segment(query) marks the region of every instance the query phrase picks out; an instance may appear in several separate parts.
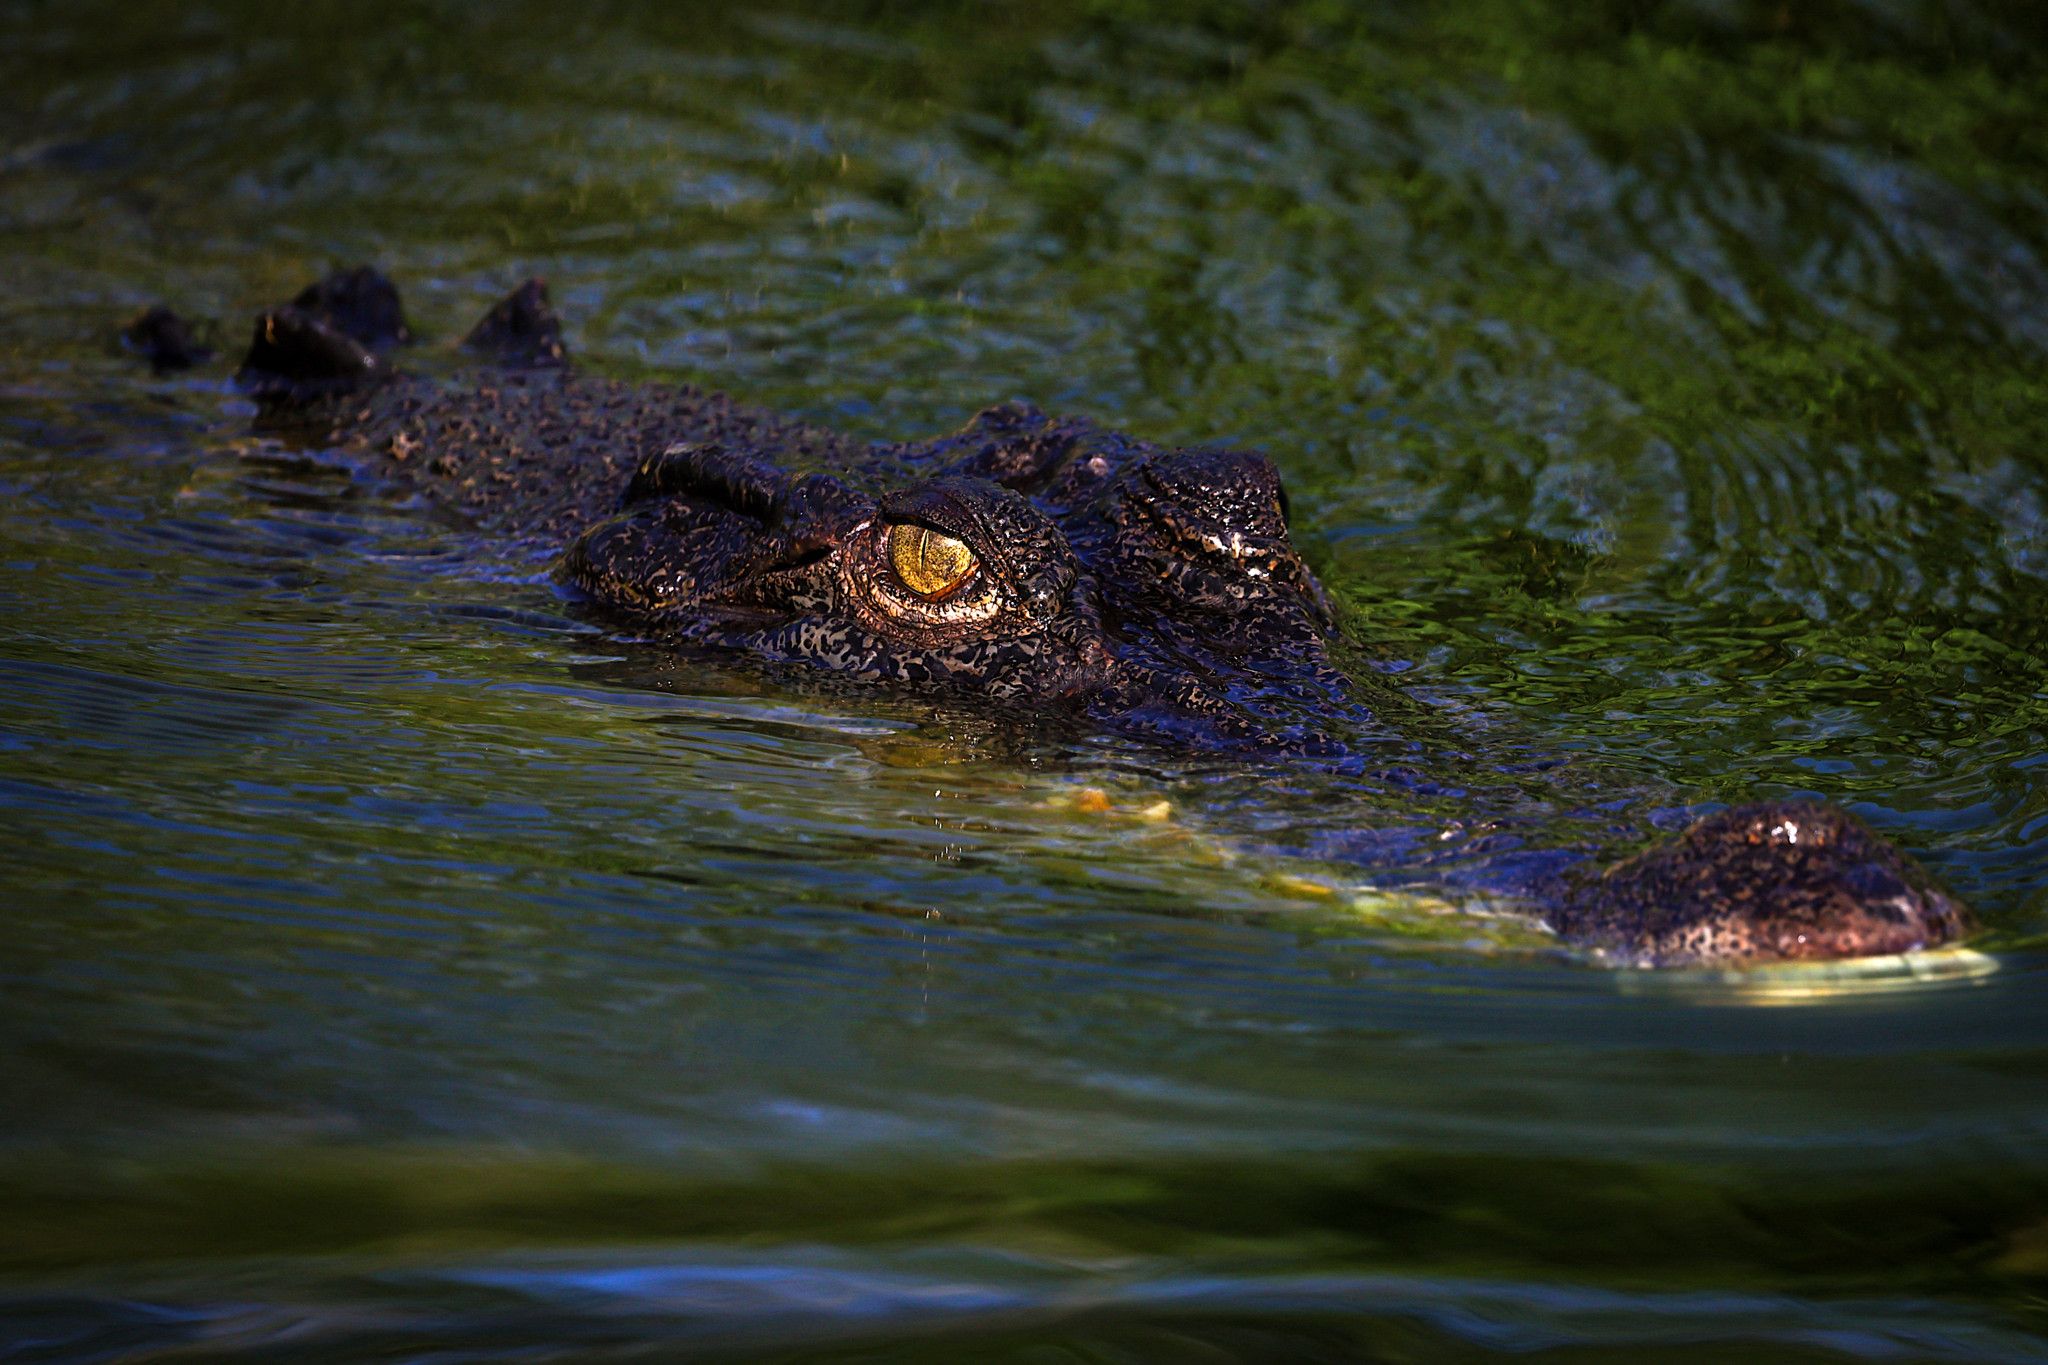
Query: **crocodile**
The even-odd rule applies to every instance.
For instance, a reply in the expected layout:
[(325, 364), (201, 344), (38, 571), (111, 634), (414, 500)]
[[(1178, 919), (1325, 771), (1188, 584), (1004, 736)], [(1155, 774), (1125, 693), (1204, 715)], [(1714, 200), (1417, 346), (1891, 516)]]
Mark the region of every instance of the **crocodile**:
[[(699, 388), (591, 377), (573, 367), (543, 281), (531, 279), (495, 306), (461, 342), (482, 367), (462, 383), (417, 376), (395, 359), (412, 335), (396, 287), (372, 269), (336, 272), (258, 318), (237, 382), (258, 399), (261, 423), (343, 456), (443, 511), (549, 559), (563, 588), (618, 633), (666, 649), (736, 655), (875, 687), (945, 695), (1038, 721), (1051, 716), (1128, 740), (1255, 765), (1308, 765), (1387, 794), (1436, 792), (1433, 749), (1402, 729), (1394, 687), (1338, 663), (1339, 612), (1291, 540), (1289, 498), (1273, 461), (1255, 450), (1167, 447), (1015, 402), (991, 407), (951, 434), (908, 442), (867, 442)], [(1724, 807), (1618, 860), (1569, 853), (1531, 859), (1509, 890), (1528, 914), (1592, 960), (1631, 966), (1729, 965), (1896, 954), (1953, 942), (1973, 928), (1969, 911), (1913, 860), (1836, 805), (1798, 799)], [(186, 361), (176, 315), (150, 314), (129, 335), (158, 364)]]

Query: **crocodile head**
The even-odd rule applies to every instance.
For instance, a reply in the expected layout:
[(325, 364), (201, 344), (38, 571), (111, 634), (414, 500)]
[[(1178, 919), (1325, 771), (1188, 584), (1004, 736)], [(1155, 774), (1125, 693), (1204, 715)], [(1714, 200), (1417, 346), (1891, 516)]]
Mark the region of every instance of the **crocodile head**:
[[(403, 379), (379, 349), (405, 332), (388, 285), (357, 271), (260, 318), (243, 376), (273, 412), (328, 426), (321, 439), (375, 456), (382, 471), (453, 511), (557, 555), (561, 577), (618, 628), (639, 638), (820, 669), (861, 683), (974, 696), (1027, 716), (1069, 715), (1097, 728), (1177, 748), (1294, 761), (1375, 780), (1406, 764), (1411, 776), (1369, 787), (1383, 796), (1424, 791), (1446, 759), (1379, 717), (1382, 699), (1332, 663), (1336, 613), (1290, 537), (1288, 498), (1273, 463), (1253, 451), (1167, 448), (1011, 403), (986, 410), (958, 433), (925, 442), (869, 445), (686, 387), (633, 386), (567, 374), (559, 327), (534, 281), (493, 310), (467, 341), (506, 367), (469, 389)], [(1618, 960), (1654, 964), (1848, 957), (1935, 945), (1966, 932), (1967, 914), (1902, 854), (1837, 809), (1777, 802), (1728, 810), (1596, 877), (1570, 868), (1526, 889), (1563, 937)]]
[(1289, 538), (1285, 492), (1270, 461), (1252, 452), (1145, 448), (1015, 404), (989, 410), (949, 441), (879, 454), (871, 470), (793, 474), (721, 442), (673, 442), (639, 463), (627, 483), (618, 513), (578, 536), (562, 560), (562, 576), (608, 614), (660, 639), (726, 648), (776, 662), (807, 664), (864, 681), (1071, 708), (1112, 729), (1168, 735), (1198, 747), (1304, 747), (1333, 710), (1354, 721), (1358, 705), (1328, 657), (1331, 602)]
[[(1191, 748), (1312, 757), (1326, 766), (1360, 766), (1360, 737), (1378, 732), (1359, 689), (1329, 658), (1336, 618), (1329, 598), (1290, 540), (1288, 500), (1274, 465), (1256, 452), (1143, 448), (1015, 405), (986, 411), (957, 438), (916, 455), (953, 454), (937, 471), (872, 497), (829, 475), (792, 476), (710, 445), (673, 445), (635, 471), (623, 513), (582, 536), (563, 561), (566, 576), (612, 610), (666, 636), (819, 667), (867, 680), (1078, 709), (1100, 727)], [(1967, 913), (1908, 858), (1843, 811), (1808, 801), (1746, 805), (1702, 818), (1680, 835), (1600, 873), (1563, 878), (1551, 895), (1550, 922), (1568, 937), (1616, 961), (1663, 966), (1821, 959), (1897, 953), (1950, 941), (1967, 930)]]

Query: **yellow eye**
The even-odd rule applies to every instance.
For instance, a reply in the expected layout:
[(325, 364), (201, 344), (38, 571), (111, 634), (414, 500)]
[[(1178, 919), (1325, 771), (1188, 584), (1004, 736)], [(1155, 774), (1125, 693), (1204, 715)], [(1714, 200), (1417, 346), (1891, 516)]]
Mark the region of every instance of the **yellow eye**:
[(975, 571), (978, 562), (972, 551), (961, 541), (920, 525), (901, 523), (890, 527), (888, 542), (889, 561), (903, 584), (919, 596), (936, 602), (962, 585)]

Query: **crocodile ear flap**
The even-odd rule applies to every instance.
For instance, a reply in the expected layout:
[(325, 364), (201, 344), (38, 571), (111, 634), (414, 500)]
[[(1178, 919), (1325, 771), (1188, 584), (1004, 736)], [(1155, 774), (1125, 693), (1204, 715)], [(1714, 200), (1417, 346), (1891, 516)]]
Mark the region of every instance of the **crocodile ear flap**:
[(790, 480), (781, 470), (730, 451), (716, 442), (683, 442), (671, 444), (640, 462), (620, 501), (621, 510), (655, 499), (681, 496), (707, 502), (764, 523), (774, 518), (778, 498)]
[(984, 409), (956, 434), (933, 443), (932, 452), (942, 460), (937, 476), (976, 477), (1029, 493), (1049, 483), (1070, 454), (1077, 441), (1092, 430), (1090, 423), (1077, 419), (1054, 419), (1029, 404), (1010, 402)]
[(570, 547), (562, 563), (563, 577), (599, 600), (637, 614), (657, 614), (685, 602), (752, 610), (784, 608), (815, 587), (805, 574), (874, 514), (873, 502), (824, 474), (793, 477), (776, 468), (709, 443), (673, 443), (640, 463), (621, 502), (621, 514), (589, 530)]
[(771, 465), (737, 454), (714, 442), (672, 444), (640, 463), (621, 501), (621, 511), (670, 498), (683, 498), (740, 515), (759, 523), (760, 533), (754, 548), (734, 561), (744, 569), (740, 576), (763, 574), (811, 563), (829, 550), (847, 530), (872, 512), (872, 502), (827, 475), (816, 474), (794, 477)]

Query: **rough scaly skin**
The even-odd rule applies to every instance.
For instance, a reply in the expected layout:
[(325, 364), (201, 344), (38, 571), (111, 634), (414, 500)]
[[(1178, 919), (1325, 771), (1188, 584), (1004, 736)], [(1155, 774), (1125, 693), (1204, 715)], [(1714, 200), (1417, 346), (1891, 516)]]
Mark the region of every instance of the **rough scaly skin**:
[[(988, 409), (957, 434), (917, 443), (867, 444), (690, 387), (638, 386), (572, 375), (543, 285), (531, 280), (493, 309), (464, 342), (499, 365), (472, 389), (450, 389), (395, 372), (387, 351), (409, 337), (395, 291), (380, 275), (364, 269), (332, 276), (259, 320), (241, 380), (265, 402), (266, 420), (301, 426), (322, 442), (373, 457), (383, 474), (480, 526), (558, 558), (559, 573), (600, 612), (641, 637), (819, 668), (874, 684), (985, 697), (1005, 705), (1069, 712), (1099, 727), (1179, 747), (1298, 759), (1364, 772), (1386, 731), (1361, 687), (1331, 663), (1331, 603), (1289, 540), (1285, 494), (1272, 463), (1252, 451), (1172, 450), (1015, 404)], [(1610, 960), (1640, 965), (1724, 964), (1892, 954), (1951, 941), (1969, 930), (1968, 914), (1909, 859), (1838, 808), (1796, 801), (1727, 809), (1604, 871), (1568, 870), (1531, 889), (1559, 935)], [(937, 594), (917, 594), (891, 564), (889, 532), (904, 525), (966, 544), (975, 562), (965, 580)]]
[(1844, 811), (1814, 802), (1777, 802), (1730, 809), (1700, 819), (1674, 839), (1603, 869), (1552, 915), (1553, 928), (1577, 942), (1642, 965), (1682, 965), (1827, 959), (1900, 953), (1960, 937), (1969, 927), (1964, 909), (1915, 864)]

